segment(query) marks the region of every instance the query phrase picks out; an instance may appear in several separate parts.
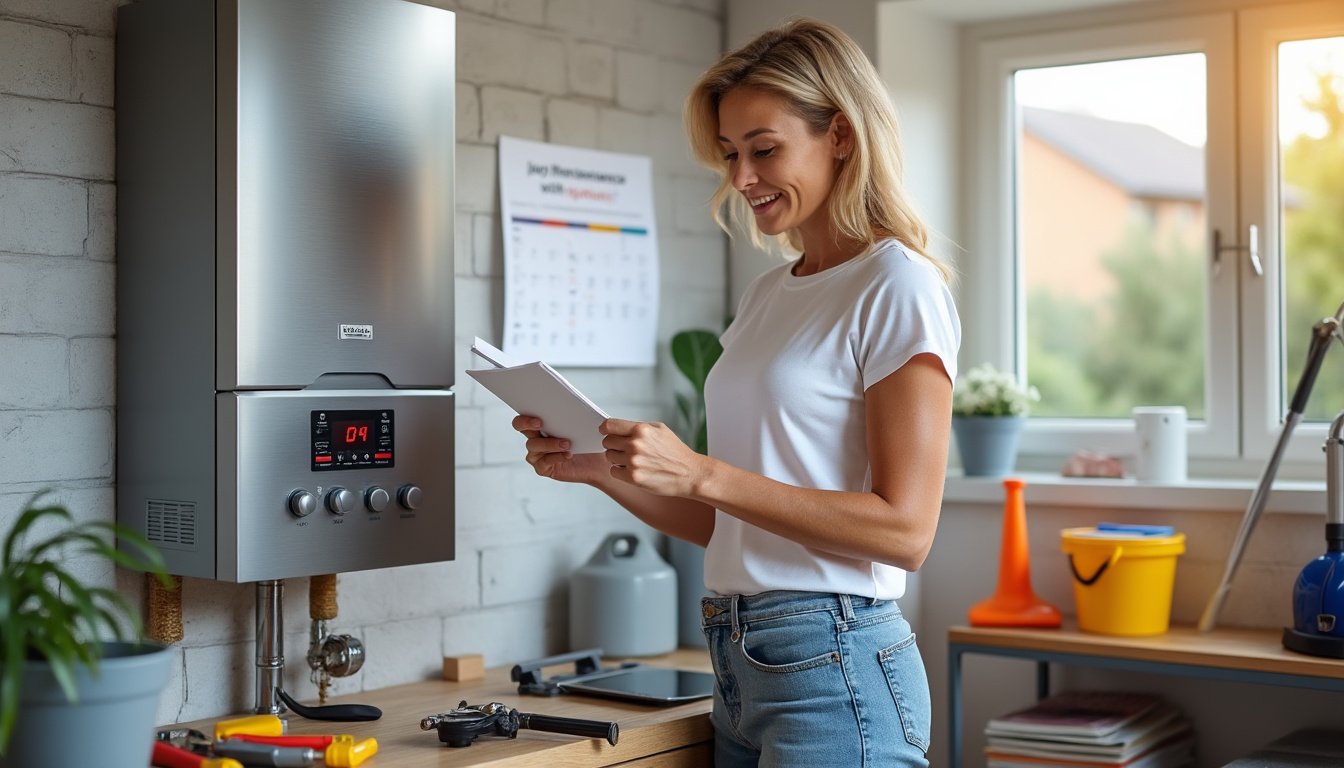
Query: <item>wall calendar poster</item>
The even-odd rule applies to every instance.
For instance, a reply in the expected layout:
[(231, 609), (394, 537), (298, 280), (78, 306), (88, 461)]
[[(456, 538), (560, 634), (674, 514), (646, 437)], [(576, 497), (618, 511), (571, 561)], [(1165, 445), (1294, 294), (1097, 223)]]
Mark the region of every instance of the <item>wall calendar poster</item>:
[(503, 350), (518, 360), (543, 360), (553, 366), (646, 367), (654, 365), (659, 292), (659, 272), (650, 158), (542, 143), (501, 136), (499, 142), (501, 206), (505, 269), (505, 288)]

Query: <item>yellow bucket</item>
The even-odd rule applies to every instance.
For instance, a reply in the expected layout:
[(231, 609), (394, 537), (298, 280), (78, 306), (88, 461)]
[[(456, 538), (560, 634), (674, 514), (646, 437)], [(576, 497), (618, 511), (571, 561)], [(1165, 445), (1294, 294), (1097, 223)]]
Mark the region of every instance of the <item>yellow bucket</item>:
[(1062, 549), (1068, 556), (1072, 574), (1078, 625), (1084, 631), (1110, 635), (1139, 636), (1162, 634), (1168, 631), (1177, 557), (1185, 551), (1185, 535), (1173, 532), (1169, 535), (1138, 535), (1089, 527), (1062, 530)]

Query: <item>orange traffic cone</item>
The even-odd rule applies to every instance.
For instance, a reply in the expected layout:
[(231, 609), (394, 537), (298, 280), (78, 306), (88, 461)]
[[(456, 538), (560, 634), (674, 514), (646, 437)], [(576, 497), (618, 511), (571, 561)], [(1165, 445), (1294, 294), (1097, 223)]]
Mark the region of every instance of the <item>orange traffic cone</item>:
[(1031, 586), (1029, 556), (1023, 489), (1025, 482), (1015, 478), (1007, 478), (1002, 481), (1006, 492), (999, 569), (998, 585), (994, 595), (972, 606), (967, 617), (972, 626), (1025, 627), (1057, 627), (1061, 625), (1061, 615), (1059, 609), (1035, 596)]

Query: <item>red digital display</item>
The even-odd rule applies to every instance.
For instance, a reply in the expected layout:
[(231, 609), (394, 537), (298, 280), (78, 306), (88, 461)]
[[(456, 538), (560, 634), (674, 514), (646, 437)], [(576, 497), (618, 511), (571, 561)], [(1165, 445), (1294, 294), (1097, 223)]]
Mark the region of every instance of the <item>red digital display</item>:
[(372, 447), (375, 434), (375, 429), (372, 421), (337, 421), (332, 423), (332, 435), (334, 439), (335, 447), (339, 450), (363, 450)]

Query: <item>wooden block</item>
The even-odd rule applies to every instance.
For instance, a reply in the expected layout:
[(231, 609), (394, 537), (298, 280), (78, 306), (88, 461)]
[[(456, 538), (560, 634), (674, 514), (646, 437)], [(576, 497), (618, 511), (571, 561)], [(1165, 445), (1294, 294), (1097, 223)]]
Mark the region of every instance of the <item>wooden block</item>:
[(466, 654), (464, 655), (443, 657), (443, 679), (450, 681), (471, 681), (483, 679), (485, 675), (484, 658), (479, 654)]

